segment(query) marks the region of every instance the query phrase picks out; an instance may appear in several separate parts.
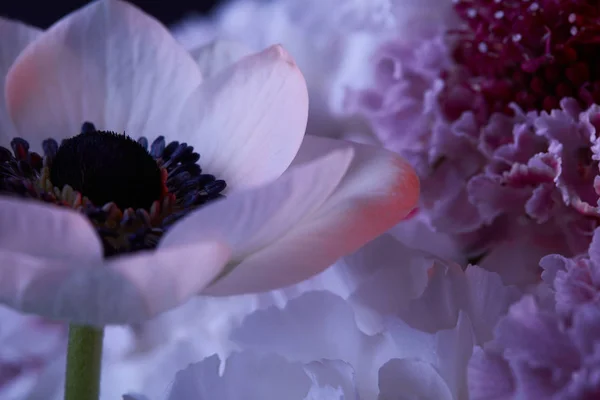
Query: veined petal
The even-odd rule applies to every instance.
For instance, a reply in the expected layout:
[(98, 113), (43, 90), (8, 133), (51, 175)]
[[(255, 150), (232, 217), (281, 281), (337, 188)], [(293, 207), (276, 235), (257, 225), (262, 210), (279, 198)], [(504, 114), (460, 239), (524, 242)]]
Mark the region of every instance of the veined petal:
[(202, 164), (205, 170), (227, 181), (228, 187), (237, 191), (269, 182), (277, 178), (289, 167), (301, 144), (308, 118), (308, 95), (305, 80), (289, 54), (280, 46), (272, 46), (262, 52), (246, 57), (207, 80), (193, 93), (180, 118), (179, 130), (181, 139), (194, 146), (202, 156)]
[(133, 136), (145, 135), (151, 137), (163, 135), (174, 139), (177, 119), (188, 96), (201, 82), (201, 73), (192, 58), (159, 22), (128, 3), (117, 0), (100, 0), (78, 10), (58, 21), (22, 52), (9, 72), (6, 81), (6, 96), (8, 111), (20, 135), (30, 139), (38, 139), (68, 137), (79, 133), (83, 121), (90, 121), (99, 129), (127, 133)]
[(191, 49), (190, 53), (197, 63), (205, 79), (212, 77), (226, 68), (231, 66), (243, 58), (254, 53), (249, 47), (240, 42), (222, 39), (218, 39), (197, 48)]
[(0, 115), (0, 146), (7, 146), (12, 138), (15, 136), (15, 129), (7, 114), (6, 105), (4, 94), (5, 77), (16, 58), (27, 45), (40, 35), (42, 31), (19, 22), (6, 19), (0, 17)]
[[(248, 256), (226, 276), (207, 289), (206, 293), (219, 295), (270, 290), (295, 283), (320, 272), (341, 257), (354, 251), (395, 225), (410, 212), (418, 200), (419, 182), (412, 168), (396, 154), (367, 145), (307, 136), (294, 163), (299, 168), (308, 168), (314, 158), (333, 151), (350, 151), (353, 155), (350, 166), (346, 169), (342, 180), (320, 205), (317, 210), (304, 215), (294, 224), (289, 226), (271, 242), (265, 242), (252, 254)], [(329, 175), (335, 166), (329, 165), (319, 169), (316, 175)]]
[[(103, 256), (102, 245), (95, 231), (89, 221), (82, 215), (72, 210), (38, 202), (3, 196), (0, 195), (0, 245), (0, 251), (6, 251), (24, 254), (42, 259), (55, 260), (69, 260), (83, 263), (98, 262), (102, 260)], [(4, 268), (5, 264), (1, 264), (0, 269)]]
[(178, 305), (199, 292), (210, 283), (226, 264), (230, 253), (228, 247), (216, 242), (209, 242), (188, 246), (141, 253), (116, 258), (108, 261), (85, 264), (69, 260), (50, 260), (2, 250), (0, 252), (0, 301), (12, 307), (27, 313), (33, 313), (55, 319), (64, 319), (74, 323), (95, 325), (120, 324), (141, 322)]
[[(353, 150), (349, 148), (335, 151), (316, 161), (295, 169), (269, 185), (235, 194), (220, 202), (197, 211), (177, 224), (163, 237), (159, 246), (165, 247), (192, 244), (204, 237), (210, 237), (228, 243), (233, 250), (232, 264), (235, 268), (236, 277), (226, 286), (232, 294), (248, 291), (262, 291), (268, 288), (284, 286), (303, 279), (318, 271), (287, 268), (288, 255), (285, 264), (281, 265), (278, 260), (269, 261), (257, 266), (253, 265), (245, 266), (244, 259), (262, 251), (285, 237), (305, 220), (318, 211), (332, 194), (345, 175), (353, 156)], [(310, 268), (321, 270), (331, 263), (325, 259), (326, 265), (321, 266), (321, 259), (316, 265), (309, 264)], [(328, 244), (322, 242), (317, 249), (310, 249), (314, 252)], [(237, 281), (247, 279), (240, 287), (236, 286)], [(290, 252), (288, 256), (297, 256)]]

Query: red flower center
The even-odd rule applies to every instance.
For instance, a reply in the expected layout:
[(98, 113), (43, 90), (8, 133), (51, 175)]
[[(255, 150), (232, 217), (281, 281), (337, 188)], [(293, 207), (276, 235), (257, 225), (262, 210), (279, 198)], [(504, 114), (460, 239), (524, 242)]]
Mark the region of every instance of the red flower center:
[[(478, 118), (486, 121), (492, 111), (511, 114), (510, 103), (515, 102), (524, 110), (550, 110), (558, 107), (559, 101), (565, 97), (574, 97), (584, 107), (600, 102), (600, 0), (454, 0), (454, 7), (462, 21), (462, 27), (447, 33), (454, 44), (452, 55), (457, 67), (443, 73), (442, 77), (446, 80), (446, 88), (440, 99), (443, 109), (450, 120), (456, 120), (464, 110), (473, 110)], [(470, 93), (470, 101), (464, 101), (465, 89)], [(459, 91), (462, 101), (456, 101)]]

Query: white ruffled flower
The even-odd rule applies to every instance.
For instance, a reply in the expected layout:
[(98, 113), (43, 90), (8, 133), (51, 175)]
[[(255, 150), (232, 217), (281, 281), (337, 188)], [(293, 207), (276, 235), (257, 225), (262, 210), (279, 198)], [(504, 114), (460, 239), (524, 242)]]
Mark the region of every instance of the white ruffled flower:
[[(245, 393), (257, 393), (269, 383), (280, 398), (301, 399), (378, 399), (405, 398), (466, 400), (466, 369), (474, 346), (491, 340), (493, 327), (519, 293), (514, 288), (504, 286), (498, 275), (471, 266), (464, 273), (457, 265), (445, 262), (404, 246), (389, 235), (384, 235), (341, 261), (334, 268), (347, 269), (349, 293), (338, 295), (325, 291), (290, 292), (290, 297), (279, 305), (258, 309), (245, 318), (238, 327), (234, 327), (230, 337), (233, 353), (220, 355), (225, 358), (224, 375), (219, 377), (215, 372), (219, 362), (209, 357), (185, 369), (191, 357), (189, 350), (162, 354), (172, 373), (161, 378), (157, 372), (146, 384), (133, 388), (153, 400), (218, 398), (224, 386), (229, 387), (229, 398), (239, 398)], [(326, 393), (310, 398), (309, 394), (316, 381)], [(174, 386), (170, 386), (175, 363), (184, 371), (177, 374)], [(188, 339), (169, 346), (174, 349), (193, 339), (190, 331)], [(290, 389), (284, 398), (277, 390), (283, 386)], [(309, 366), (320, 365), (319, 373), (312, 371)], [(171, 388), (170, 397), (158, 394), (169, 393), (167, 387)]]
[[(260, 355), (250, 352), (232, 353), (225, 362), (223, 375), (219, 373), (220, 363), (218, 356), (211, 356), (178, 372), (170, 389), (166, 400), (189, 400), (208, 399), (231, 400), (243, 399), (248, 400), (347, 400), (358, 399), (354, 385), (353, 369), (346, 363), (336, 360), (324, 360), (305, 363), (290, 361), (279, 355)], [(137, 394), (124, 395), (123, 400), (148, 400), (145, 396)]]

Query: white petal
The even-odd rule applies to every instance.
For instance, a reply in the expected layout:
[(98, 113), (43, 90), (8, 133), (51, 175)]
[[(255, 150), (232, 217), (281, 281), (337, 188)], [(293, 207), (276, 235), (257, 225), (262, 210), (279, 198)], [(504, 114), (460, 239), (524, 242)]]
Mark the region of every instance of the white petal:
[[(103, 257), (103, 250), (100, 240), (89, 221), (79, 213), (66, 208), (50, 205), (35, 201), (0, 196), (0, 251), (7, 251), (17, 253), (21, 253), (44, 260), (68, 260), (83, 263), (99, 262)], [(2, 263), (0, 268), (6, 267)]]
[(397, 349), (395, 357), (405, 359), (418, 359), (433, 364), (438, 363), (436, 344), (436, 335), (419, 330), (412, 327), (402, 320), (398, 318), (391, 317), (386, 320), (386, 332), (393, 341)]
[(190, 246), (145, 252), (129, 256), (117, 257), (105, 263), (99, 262), (87, 264), (75, 261), (41, 259), (7, 251), (0, 251), (0, 301), (22, 311), (57, 319), (65, 319), (75, 323), (97, 325), (133, 323), (143, 321), (180, 304), (202, 290), (221, 270), (228, 260), (230, 250), (221, 244), (212, 242)]
[(162, 345), (166, 342), (176, 338), (188, 337), (196, 339), (202, 334), (201, 345), (210, 345), (210, 355), (214, 352), (225, 355), (230, 349), (229, 343), (224, 339), (228, 337), (231, 330), (246, 316), (257, 309), (256, 301), (251, 294), (246, 296), (214, 297), (198, 296), (191, 299), (184, 304), (134, 328), (136, 347), (136, 351), (144, 352)]
[(368, 276), (363, 276), (350, 298), (351, 303), (360, 309), (365, 308), (372, 312), (358, 314), (362, 317), (368, 318), (369, 332), (381, 331), (385, 319), (408, 307), (410, 301), (420, 296), (427, 285), (427, 270), (433, 265), (433, 260), (421, 252), (405, 246), (389, 234), (385, 234), (372, 241), (345, 259), (349, 266), (355, 270), (359, 268), (368, 272)]
[(101, 392), (103, 399), (114, 399), (125, 393), (138, 393), (152, 396), (153, 400), (165, 400), (169, 391), (173, 384), (174, 377), (177, 372), (214, 354), (210, 349), (211, 341), (200, 329), (194, 337), (179, 337), (174, 340), (166, 342), (152, 350), (127, 354), (123, 357), (103, 363)]
[(244, 57), (253, 53), (252, 49), (240, 42), (221, 39), (217, 39), (198, 48), (191, 49), (190, 53), (197, 63), (205, 79), (210, 78), (225, 69), (233, 65)]
[[(191, 244), (206, 236), (227, 242), (233, 250), (233, 262), (239, 263), (245, 258), (269, 245), (288, 234), (295, 227), (317, 210), (335, 189), (348, 169), (352, 156), (352, 150), (334, 152), (312, 164), (296, 169), (273, 183), (259, 188), (232, 195), (221, 202), (207, 206), (178, 223), (161, 239), (161, 246)], [(289, 269), (278, 263), (266, 263), (257, 268), (245, 268), (243, 264), (236, 268), (238, 278), (228, 284), (232, 293), (248, 290), (258, 291), (271, 287), (283, 286), (311, 275), (305, 271)], [(254, 277), (242, 286), (236, 287), (238, 279), (248, 279)], [(326, 259), (326, 264), (313, 266), (321, 269), (330, 264)], [(324, 242), (321, 247), (326, 246)]]
[(194, 364), (182, 371), (178, 372), (167, 400), (191, 400), (204, 399), (235, 400), (239, 399), (252, 400), (304, 400), (311, 386), (311, 381), (300, 363), (293, 363), (278, 355), (258, 356), (251, 353), (235, 353), (228, 357), (223, 375), (219, 377), (219, 360), (217, 356), (213, 356), (199, 363)]
[[(393, 153), (373, 147), (354, 143), (307, 136), (294, 164), (300, 168), (305, 168), (314, 159), (330, 152), (343, 150), (353, 152), (352, 161), (339, 185), (316, 210), (303, 216), (274, 242), (263, 242), (263, 248), (247, 258), (229, 274), (209, 288), (207, 293), (218, 295), (267, 290), (294, 283), (320, 272), (341, 257), (354, 251), (395, 225), (410, 212), (418, 200), (419, 182), (412, 168), (403, 160)], [(338, 166), (330, 165), (319, 170), (319, 175), (330, 175)], [(303, 200), (293, 208), (306, 209)]]
[(464, 253), (459, 247), (452, 235), (441, 232), (437, 232), (432, 229), (424, 214), (419, 212), (417, 215), (403, 221), (394, 227), (390, 232), (397, 238), (407, 246), (433, 254), (443, 259), (453, 261), (460, 265), (464, 265), (467, 263)]
[(16, 58), (26, 46), (41, 34), (41, 30), (26, 25), (22, 23), (2, 18), (0, 18), (0, 146), (7, 146), (10, 141), (16, 134), (15, 130), (7, 114), (5, 98), (4, 93), (5, 77)]
[(457, 324), (450, 329), (440, 331), (435, 334), (430, 334), (410, 327), (400, 319), (391, 319), (387, 330), (396, 344), (400, 358), (408, 360), (412, 359), (429, 364), (433, 367), (445, 383), (444, 387), (452, 394), (450, 398), (460, 399), (465, 398), (466, 384), (466, 368), (472, 352), (474, 340), (472, 325), (466, 313), (460, 311)]
[(273, 46), (260, 53), (246, 57), (207, 80), (192, 94), (181, 116), (178, 130), (181, 139), (194, 146), (201, 155), (201, 163), (206, 171), (227, 181), (229, 188), (236, 191), (266, 183), (278, 177), (287, 169), (297, 152), (304, 135), (308, 115), (308, 94), (303, 76), (288, 53), (280, 46)]
[(356, 386), (354, 368), (348, 363), (338, 360), (320, 360), (305, 365), (305, 370), (308, 372), (313, 384), (308, 396), (305, 400), (359, 400), (358, 393)]
[(460, 312), (457, 323), (455, 328), (441, 331), (436, 334), (436, 354), (438, 358), (437, 368), (440, 374), (444, 379), (456, 399), (468, 398), (466, 377), (468, 361), (471, 357), (474, 344), (474, 336), (471, 322), (465, 312)]
[(94, 123), (98, 129), (125, 132), (133, 136), (145, 135), (151, 138), (159, 135), (174, 136), (177, 121), (183, 105), (189, 95), (201, 82), (201, 74), (195, 62), (160, 23), (128, 3), (117, 0), (100, 0), (78, 10), (59, 21), (24, 50), (7, 75), (6, 94), (9, 113), (21, 135), (30, 139), (44, 139), (48, 137), (68, 137), (79, 133), (82, 122), (87, 121)]
[(443, 329), (448, 329), (456, 325), (460, 310), (465, 308), (467, 303), (467, 284), (465, 276), (460, 266), (452, 263), (436, 260), (429, 271), (429, 280), (426, 289), (420, 297), (411, 301), (407, 309), (400, 309), (399, 316), (410, 325), (425, 332), (434, 333)]
[(470, 318), (473, 324), (477, 340), (477, 344), (482, 344), (487, 342), (493, 338), (493, 331), (499, 319), (507, 313), (509, 306), (520, 298), (522, 294), (516, 287), (504, 285), (499, 275), (476, 266), (469, 266), (465, 273), (468, 284), (468, 309)]
[(415, 360), (399, 359), (393, 359), (384, 365), (379, 371), (380, 400), (397, 399), (443, 400), (453, 400), (452, 394), (444, 381), (437, 371), (429, 364), (422, 361)]
[(334, 294), (324, 292), (309, 292), (289, 301), (283, 309), (272, 307), (254, 313), (246, 318), (238, 329), (232, 333), (232, 340), (243, 348), (262, 353), (277, 353), (292, 361), (309, 362), (320, 359), (337, 359), (345, 361), (356, 370), (357, 385), (361, 392), (361, 398), (371, 398), (376, 389), (376, 372), (381, 365), (395, 355), (394, 344), (385, 336), (380, 334), (370, 336), (363, 333), (356, 324), (354, 313), (350, 304)]

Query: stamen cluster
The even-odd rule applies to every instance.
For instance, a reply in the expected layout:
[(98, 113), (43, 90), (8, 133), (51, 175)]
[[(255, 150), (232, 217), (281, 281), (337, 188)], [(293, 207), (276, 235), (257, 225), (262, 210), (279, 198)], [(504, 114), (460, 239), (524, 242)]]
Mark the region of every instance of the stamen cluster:
[[(448, 37), (453, 45), (452, 55), (457, 67), (443, 72), (448, 93), (456, 84), (470, 90), (478, 109), (476, 114), (483, 122), (493, 111), (512, 115), (511, 102), (515, 102), (523, 111), (558, 109), (560, 100), (567, 97), (574, 97), (583, 109), (595, 103), (600, 103), (600, 0), (454, 0), (454, 8), (462, 20), (460, 28), (449, 32)], [(441, 95), (441, 102), (447, 118), (452, 121), (456, 120), (465, 109), (456, 108), (456, 103)]]

